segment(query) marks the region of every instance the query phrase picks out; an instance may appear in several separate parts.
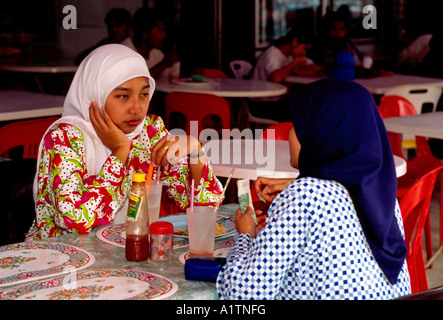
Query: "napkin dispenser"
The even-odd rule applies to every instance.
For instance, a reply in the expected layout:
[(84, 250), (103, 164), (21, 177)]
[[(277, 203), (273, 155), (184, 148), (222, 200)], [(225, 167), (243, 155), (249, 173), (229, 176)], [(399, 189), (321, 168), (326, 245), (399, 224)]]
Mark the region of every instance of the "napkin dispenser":
[(186, 260), (184, 269), (185, 275), (186, 280), (196, 280), (205, 281), (216, 282), (217, 277), (219, 272), (223, 266), (226, 262), (226, 258), (198, 257)]

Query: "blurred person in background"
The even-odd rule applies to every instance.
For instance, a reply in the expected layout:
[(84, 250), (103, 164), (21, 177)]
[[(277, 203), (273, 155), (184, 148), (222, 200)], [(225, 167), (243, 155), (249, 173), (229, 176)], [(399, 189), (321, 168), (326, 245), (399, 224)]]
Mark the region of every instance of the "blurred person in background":
[(135, 12), (133, 18), (133, 36), (125, 40), (122, 44), (127, 46), (142, 55), (145, 59), (149, 69), (154, 79), (158, 79), (163, 77), (170, 78), (178, 78), (180, 73), (180, 64), (177, 53), (174, 49), (170, 49), (167, 53), (164, 45), (167, 37), (165, 20), (161, 13), (153, 9), (142, 7)]
[(108, 36), (93, 46), (86, 49), (79, 54), (74, 60), (75, 65), (79, 65), (84, 58), (91, 52), (98, 47), (106, 44), (117, 43), (121, 43), (131, 36), (132, 30), (132, 18), (130, 12), (123, 8), (115, 8), (110, 10), (107, 14), (105, 18), (105, 23), (107, 28)]

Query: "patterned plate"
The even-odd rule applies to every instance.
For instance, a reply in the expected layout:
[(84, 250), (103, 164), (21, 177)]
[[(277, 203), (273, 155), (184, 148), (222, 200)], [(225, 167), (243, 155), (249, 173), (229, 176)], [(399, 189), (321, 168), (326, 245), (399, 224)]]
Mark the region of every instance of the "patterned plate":
[(0, 292), (0, 300), (79, 300), (139, 300), (164, 299), (174, 294), (178, 288), (174, 282), (161, 276), (151, 273), (134, 270), (110, 269), (103, 269), (99, 270), (85, 271), (78, 274), (72, 274), (65, 276), (29, 284), (22, 286), (8, 289)]
[[(234, 222), (234, 218), (232, 218), (220, 215), (217, 215), (217, 223), (221, 223), (226, 229), (226, 232), (215, 236), (215, 240), (222, 238), (233, 235), (236, 231), (236, 227)], [(160, 218), (159, 221), (166, 221), (172, 223), (174, 228), (174, 233), (179, 229), (187, 231), (187, 217), (184, 213), (184, 215), (173, 215), (165, 217)], [(174, 234), (174, 239), (188, 239), (187, 235)]]
[(13, 285), (25, 282), (40, 280), (40, 279), (61, 274), (75, 272), (81, 269), (87, 268), (95, 262), (94, 256), (85, 250), (72, 246), (61, 243), (41, 242), (21, 242), (0, 247), (0, 287), (9, 285)]
[[(225, 258), (230, 250), (234, 243), (234, 239), (231, 239), (223, 241), (219, 242), (216, 242), (214, 246), (214, 252), (213, 256), (219, 258), (219, 257), (223, 257)], [(188, 250), (187, 252), (183, 253), (179, 256), (179, 261), (185, 264), (186, 260), (190, 258), (190, 254)]]
[[(126, 237), (125, 228), (125, 224), (117, 224), (101, 228), (97, 230), (96, 235), (99, 239), (107, 243), (124, 248), (125, 247)], [(175, 239), (174, 237), (173, 244), (174, 250), (181, 247), (188, 246), (188, 242), (182, 239)]]

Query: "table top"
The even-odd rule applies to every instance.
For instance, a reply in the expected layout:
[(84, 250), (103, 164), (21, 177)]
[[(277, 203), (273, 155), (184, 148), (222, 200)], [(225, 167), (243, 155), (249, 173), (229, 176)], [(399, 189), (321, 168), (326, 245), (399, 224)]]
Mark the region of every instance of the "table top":
[[(179, 248), (174, 248), (174, 255), (171, 261), (164, 263), (155, 263), (150, 260), (139, 262), (134, 262), (126, 260), (124, 246), (112, 244), (102, 240), (96, 234), (100, 227), (96, 227), (88, 235), (79, 235), (70, 233), (48, 239), (47, 242), (56, 243), (62, 243), (82, 249), (93, 255), (95, 260), (93, 264), (81, 270), (81, 272), (104, 269), (112, 269), (133, 270), (155, 274), (162, 276), (174, 282), (178, 285), (178, 289), (173, 295), (166, 298), (172, 300), (218, 300), (219, 298), (215, 287), (215, 283), (211, 282), (192, 280), (185, 280), (183, 255), (187, 253), (189, 249), (188, 244)], [(218, 214), (227, 217), (234, 217), (239, 205), (237, 204), (227, 204), (219, 207)], [(233, 234), (216, 240), (216, 244), (228, 242), (232, 246)], [(11, 288), (16, 286), (10, 286), (5, 289)]]
[(19, 62), (4, 64), (0, 64), (0, 70), (12, 72), (37, 73), (75, 73), (78, 67), (74, 65), (72, 59), (56, 59), (44, 63), (24, 62)]
[(299, 171), (290, 165), (289, 142), (287, 141), (252, 139), (237, 139), (235, 140), (225, 139), (223, 140), (211, 140), (204, 143), (207, 156), (212, 166), (216, 176), (225, 177), (229, 176), (233, 167), (235, 170), (232, 177), (238, 179), (245, 179), (256, 180), (259, 176), (279, 178), (295, 178), (299, 175)]
[(156, 90), (167, 93), (174, 91), (212, 94), (224, 97), (233, 98), (256, 98), (276, 96), (284, 95), (287, 91), (287, 88), (283, 85), (265, 81), (248, 80), (227, 78), (210, 78), (204, 83), (188, 82), (181, 80), (172, 80), (164, 79), (156, 80)]
[[(358, 83), (365, 87), (369, 92), (373, 94), (382, 95), (389, 89), (396, 86), (410, 84), (426, 85), (443, 86), (443, 79), (423, 77), (419, 76), (396, 74), (391, 75), (369, 78), (357, 78), (352, 81)], [(326, 77), (303, 77), (291, 75), (284, 80), (288, 83), (307, 84), (324, 78)]]
[[(212, 165), (215, 175), (221, 177), (228, 177), (233, 169), (235, 169), (232, 178), (239, 179), (243, 179), (256, 180), (259, 176), (277, 178), (295, 178), (299, 175), (299, 171), (290, 165), (289, 141), (252, 139), (246, 140), (234, 140), (226, 139), (224, 140), (211, 140), (207, 142), (203, 142), (206, 150), (207, 156)], [(407, 168), (406, 161), (398, 156), (394, 156), (397, 177), (403, 176), (406, 172)]]
[(417, 136), (422, 136), (430, 138), (434, 138), (443, 139), (443, 112), (440, 111), (409, 116), (395, 117), (383, 119), (385, 126), (387, 131), (400, 133)]
[(63, 104), (66, 96), (57, 95), (53, 95), (23, 91), (0, 91), (0, 121), (4, 121), (51, 116), (57, 116), (62, 114)]

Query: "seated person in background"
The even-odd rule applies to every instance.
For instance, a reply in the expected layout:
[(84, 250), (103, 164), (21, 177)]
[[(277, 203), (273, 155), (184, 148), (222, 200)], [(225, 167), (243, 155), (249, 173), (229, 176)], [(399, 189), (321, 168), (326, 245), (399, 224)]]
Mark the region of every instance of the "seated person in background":
[(348, 21), (346, 17), (341, 14), (334, 12), (329, 12), (323, 19), (323, 29), (322, 34), (313, 44), (307, 54), (317, 65), (321, 67), (324, 73), (328, 74), (330, 68), (335, 62), (336, 55), (344, 51), (353, 53), (354, 63), (356, 67), (361, 65), (362, 60), (362, 56), (353, 42), (349, 37), (348, 32)]
[(290, 74), (309, 75), (317, 71), (316, 67), (312, 60), (308, 59), (306, 56), (306, 51), (310, 46), (310, 40), (306, 38), (298, 28), (292, 28), (285, 36), (278, 39), (272, 44), (258, 57), (252, 74), (251, 79), (269, 81), (276, 83), (282, 83)]
[[(306, 58), (306, 50), (310, 45), (310, 41), (299, 28), (292, 28), (285, 36), (280, 38), (268, 47), (257, 59), (251, 78), (253, 80), (269, 81), (276, 83), (282, 83), (290, 74), (301, 75), (314, 75), (318, 71), (318, 67), (310, 59)], [(275, 120), (281, 122), (286, 121), (290, 117), (288, 105), (287, 95), (279, 97), (274, 97), (250, 99), (248, 103), (250, 107), (249, 110), (251, 114), (257, 117)]]
[(132, 18), (130, 12), (123, 8), (115, 8), (110, 10), (107, 14), (105, 18), (105, 22), (107, 29), (108, 37), (100, 41), (95, 45), (85, 50), (78, 55), (74, 60), (74, 63), (77, 67), (87, 55), (91, 52), (98, 47), (106, 44), (117, 43), (121, 43), (129, 37), (130, 37), (132, 30)]
[(142, 7), (135, 12), (133, 18), (133, 37), (127, 39), (122, 43), (140, 54), (144, 57), (154, 79), (165, 78), (178, 78), (180, 75), (180, 64), (177, 53), (174, 49), (166, 53), (165, 54), (162, 50), (167, 35), (165, 31), (166, 26), (165, 21), (161, 14), (153, 9)]
[(258, 178), (255, 187), (267, 201), (272, 201), (264, 222), (260, 211), (256, 210), (258, 225), (253, 222), (251, 207), (244, 214), (238, 209), (235, 220), (239, 236), (227, 256), (227, 262), (218, 275), (216, 286), (221, 299), (393, 299), (410, 293), (410, 281), (406, 260), (407, 248), (404, 238), (403, 221), (396, 197), (397, 186), (395, 166), (387, 133), (372, 96), (365, 88), (352, 81), (326, 79), (309, 84), (301, 91), (292, 96), (290, 102), (293, 125), (289, 135), (291, 165), (300, 171), (299, 178), (286, 180)]
[(406, 47), (399, 53), (398, 60), (399, 67), (403, 72), (416, 74), (419, 65), (420, 65), (430, 49), (429, 44), (433, 34), (422, 34), (416, 38)]
[(443, 78), (443, 28), (441, 27), (435, 30), (432, 35), (429, 45), (430, 50), (423, 59), (420, 65), (420, 75), (427, 77)]
[[(184, 212), (190, 204), (215, 206), (221, 197), (222, 186), (215, 176), (198, 140), (190, 136), (174, 136), (167, 131), (161, 118), (147, 113), (156, 84), (151, 76), (143, 57), (131, 49), (119, 44), (110, 44), (98, 48), (85, 58), (78, 68), (64, 103), (62, 117), (49, 127), (43, 138), (39, 148), (38, 168), (34, 183), (34, 194), (36, 218), (26, 238), (36, 240), (60, 235), (67, 232), (82, 234), (90, 233), (91, 227), (124, 222), (126, 218), (128, 197), (131, 187), (133, 173), (140, 172), (147, 174), (151, 162), (155, 166), (153, 179), (158, 179), (156, 170), (160, 170), (160, 179), (166, 187), (167, 200), (175, 205), (176, 212)], [(190, 194), (190, 183), (193, 179), (196, 185), (194, 194)]]

